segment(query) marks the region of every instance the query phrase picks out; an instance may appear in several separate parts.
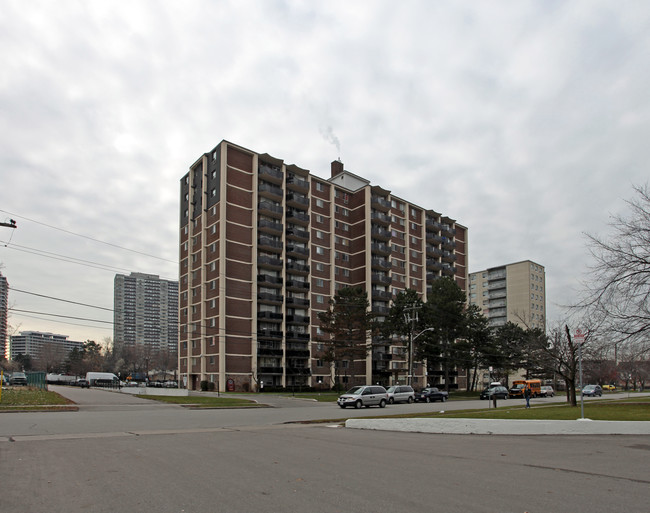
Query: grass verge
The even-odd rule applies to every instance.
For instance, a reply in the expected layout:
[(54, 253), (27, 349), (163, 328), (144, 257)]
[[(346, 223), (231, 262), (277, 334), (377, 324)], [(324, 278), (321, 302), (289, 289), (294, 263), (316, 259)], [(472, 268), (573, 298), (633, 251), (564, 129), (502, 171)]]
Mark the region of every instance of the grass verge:
[[(7, 411), (32, 411), (58, 409), (70, 409), (73, 402), (54, 392), (30, 387), (16, 387), (4, 388), (3, 386), (0, 402), (0, 410)], [(71, 408), (76, 409), (76, 407)]]
[(255, 401), (238, 398), (218, 397), (186, 396), (168, 396), (146, 395), (136, 395), (140, 398), (173, 404), (203, 408), (224, 408), (247, 407), (268, 407), (265, 405), (256, 403)]

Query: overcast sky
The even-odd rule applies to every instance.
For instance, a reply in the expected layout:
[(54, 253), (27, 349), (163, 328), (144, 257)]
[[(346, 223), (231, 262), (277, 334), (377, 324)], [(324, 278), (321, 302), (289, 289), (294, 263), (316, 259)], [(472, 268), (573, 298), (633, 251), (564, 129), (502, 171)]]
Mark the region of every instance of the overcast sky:
[[(37, 330), (69, 335), (72, 340), (101, 340), (112, 335), (113, 278), (116, 273), (146, 272), (177, 280), (179, 180), (195, 160), (224, 139), (329, 178), (331, 161), (340, 157), (347, 169), (407, 200), (448, 215), (469, 228), (469, 266), (472, 271), (528, 259), (546, 267), (548, 322), (562, 317), (560, 305), (573, 302), (590, 261), (583, 233), (606, 235), (611, 214), (624, 213), (634, 185), (646, 184), (650, 159), (650, 2), (642, 1), (260, 1), (0, 1), (0, 222), (16, 219), (18, 229), (0, 228), (0, 270), (10, 283), (10, 325), (18, 331)], [(105, 310), (42, 298), (34, 294), (69, 300)], [(82, 318), (49, 317), (46, 313)]]

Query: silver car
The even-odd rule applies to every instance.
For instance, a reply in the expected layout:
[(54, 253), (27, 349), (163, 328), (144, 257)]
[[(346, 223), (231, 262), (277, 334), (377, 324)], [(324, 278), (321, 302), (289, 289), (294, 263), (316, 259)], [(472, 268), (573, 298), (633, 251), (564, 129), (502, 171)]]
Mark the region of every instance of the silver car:
[(392, 386), (387, 389), (388, 399), (389, 404), (404, 402), (410, 403), (414, 402), (415, 394), (414, 390), (411, 386), (405, 385), (395, 385), (397, 386)]
[(345, 408), (348, 406), (353, 406), (356, 408), (375, 406), (379, 406), (380, 408), (384, 408), (388, 401), (388, 395), (386, 389), (381, 386), (356, 386), (349, 390), (338, 398), (337, 403), (341, 408)]

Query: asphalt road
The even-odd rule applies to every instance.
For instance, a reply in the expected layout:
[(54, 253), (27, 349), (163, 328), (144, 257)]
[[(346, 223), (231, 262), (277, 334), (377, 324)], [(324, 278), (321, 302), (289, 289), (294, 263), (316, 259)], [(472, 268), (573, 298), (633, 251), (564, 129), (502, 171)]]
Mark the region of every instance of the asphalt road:
[[(190, 410), (103, 391), (69, 389), (78, 395), (79, 412), (0, 413), (0, 511), (43, 512), (107, 512), (143, 510), (158, 512), (343, 512), (403, 513), (428, 511), (455, 512), (647, 512), (650, 501), (650, 476), (647, 465), (650, 443), (648, 436), (513, 436), (441, 435), (353, 430), (325, 425), (282, 424), (286, 421), (341, 416), (343, 410), (331, 405), (278, 398), (273, 408), (238, 410)], [(345, 410), (345, 416), (357, 415), (356, 410)], [(453, 402), (435, 405), (447, 409)], [(381, 411), (399, 410), (401, 405)]]

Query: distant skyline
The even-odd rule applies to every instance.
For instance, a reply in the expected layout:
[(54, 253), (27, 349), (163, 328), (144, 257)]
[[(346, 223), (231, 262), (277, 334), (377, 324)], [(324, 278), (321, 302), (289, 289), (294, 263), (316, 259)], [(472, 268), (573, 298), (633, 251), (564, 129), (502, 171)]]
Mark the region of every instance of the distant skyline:
[(584, 232), (608, 236), (610, 214), (625, 213), (635, 185), (647, 183), (650, 151), (645, 139), (650, 127), (650, 3), (642, 1), (454, 1), (360, 2), (246, 1), (136, 1), (125, 4), (100, 1), (4, 1), (0, 3), (0, 61), (4, 71), (0, 86), (0, 224), (15, 219), (18, 228), (0, 227), (0, 270), (9, 283), (10, 325), (14, 331), (44, 331), (97, 342), (113, 335), (113, 276), (138, 272), (178, 280), (179, 181), (193, 162), (223, 139), (295, 164), (321, 177), (328, 177), (330, 162), (340, 157), (346, 169), (414, 203), (442, 212), (469, 228), (469, 272), (530, 259), (545, 267), (548, 323), (562, 319), (561, 305), (574, 303), (590, 262)]

